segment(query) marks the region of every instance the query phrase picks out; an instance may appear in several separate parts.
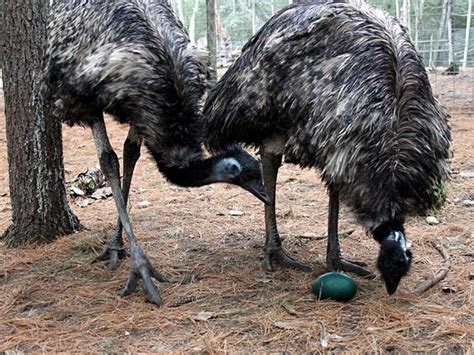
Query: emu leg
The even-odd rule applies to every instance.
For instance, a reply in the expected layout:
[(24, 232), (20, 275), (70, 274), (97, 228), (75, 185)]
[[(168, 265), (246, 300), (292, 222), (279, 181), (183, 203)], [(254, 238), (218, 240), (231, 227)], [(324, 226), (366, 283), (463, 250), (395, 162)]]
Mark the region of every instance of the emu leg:
[[(122, 192), (125, 206), (127, 206), (128, 199), (134, 168), (140, 156), (140, 151), (142, 140), (132, 125), (129, 130), (127, 138), (124, 143), (123, 156), (123, 169)], [(120, 264), (122, 259), (131, 255), (125, 249), (122, 237), (122, 224), (119, 216), (116, 229), (113, 237), (105, 249), (93, 262), (109, 260), (109, 270), (114, 271)]]
[(337, 270), (352, 272), (364, 277), (371, 276), (373, 275), (369, 272), (360, 266), (367, 266), (365, 263), (346, 260), (342, 258), (338, 236), (338, 224), (339, 202), (339, 192), (332, 187), (329, 187), (329, 208), (328, 229), (327, 262), (327, 268), (332, 271)]
[(149, 302), (159, 305), (163, 303), (158, 291), (152, 280), (154, 278), (161, 282), (165, 282), (168, 280), (156, 270), (151, 264), (145, 254), (138, 245), (137, 240), (133, 232), (126, 209), (124, 200), (120, 186), (119, 165), (117, 157), (111, 146), (108, 138), (104, 121), (102, 119), (92, 125), (92, 131), (94, 138), (101, 168), (109, 182), (111, 186), (116, 205), (123, 228), (129, 239), (131, 251), (130, 266), (130, 275), (124, 289), (119, 292), (120, 295), (125, 296), (130, 294), (135, 290), (139, 280), (141, 279), (143, 283), (143, 289)]
[(264, 251), (265, 253), (263, 263), (265, 269), (269, 271), (273, 271), (273, 261), (275, 261), (283, 267), (290, 267), (306, 271), (311, 271), (312, 267), (296, 260), (292, 257), (283, 249), (280, 236), (278, 232), (275, 213), (276, 199), (276, 185), (278, 170), (281, 164), (282, 156), (281, 154), (273, 154), (262, 149), (262, 161), (264, 185), (272, 202), (271, 206), (265, 205), (265, 215), (266, 237)]

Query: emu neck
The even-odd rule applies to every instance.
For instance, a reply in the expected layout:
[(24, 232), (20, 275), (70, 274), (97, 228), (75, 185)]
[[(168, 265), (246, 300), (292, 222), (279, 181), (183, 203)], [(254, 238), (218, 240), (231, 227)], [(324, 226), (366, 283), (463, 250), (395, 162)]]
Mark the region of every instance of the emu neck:
[(375, 240), (379, 242), (381, 244), (383, 244), (384, 240), (394, 233), (399, 232), (400, 232), (404, 239), (405, 230), (404, 232), (403, 222), (397, 221), (390, 221), (392, 222), (388, 222), (384, 223), (373, 230), (371, 232)]
[(216, 173), (216, 168), (223, 158), (219, 155), (207, 158), (204, 158), (201, 150), (192, 150), (189, 148), (181, 148), (175, 151), (156, 152), (154, 149), (149, 147), (151, 153), (157, 163), (159, 169), (168, 181), (179, 186), (186, 187), (197, 187), (219, 182), (226, 182), (224, 177)]
[(218, 182), (225, 182), (225, 179), (221, 176), (215, 174), (215, 168), (219, 161), (219, 159), (215, 157), (211, 157), (211, 158), (196, 160), (187, 166), (183, 166), (167, 167), (163, 169), (160, 168), (167, 179), (174, 184), (185, 187), (195, 187), (202, 186)]

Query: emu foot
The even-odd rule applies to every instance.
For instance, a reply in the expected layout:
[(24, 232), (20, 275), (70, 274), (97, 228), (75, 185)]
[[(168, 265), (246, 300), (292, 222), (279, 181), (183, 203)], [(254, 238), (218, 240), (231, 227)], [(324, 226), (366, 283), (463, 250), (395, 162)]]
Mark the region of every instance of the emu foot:
[(305, 264), (298, 261), (291, 256), (281, 247), (276, 247), (272, 248), (265, 248), (265, 253), (263, 261), (263, 265), (266, 270), (271, 272), (274, 271), (273, 261), (277, 262), (280, 266), (288, 268), (292, 268), (300, 270), (305, 272), (309, 272), (313, 269), (311, 265)]
[(108, 268), (111, 272), (117, 269), (123, 258), (130, 257), (130, 253), (126, 249), (122, 247), (107, 246), (102, 253), (95, 258), (92, 263), (95, 263), (101, 261), (108, 261)]
[(136, 252), (132, 254), (130, 261), (130, 275), (124, 288), (117, 293), (123, 297), (129, 295), (135, 291), (140, 279), (142, 280), (142, 287), (148, 301), (158, 306), (162, 305), (162, 300), (158, 290), (152, 280), (153, 277), (160, 282), (168, 282), (168, 279), (156, 270), (151, 264), (143, 252), (138, 248), (136, 248)]
[(360, 276), (370, 278), (374, 278), (372, 277), (376, 276), (369, 271), (363, 268), (367, 266), (367, 264), (362, 262), (354, 261), (350, 261), (346, 260), (341, 257), (336, 258), (332, 258), (327, 260), (327, 268), (331, 271), (344, 271), (354, 273)]

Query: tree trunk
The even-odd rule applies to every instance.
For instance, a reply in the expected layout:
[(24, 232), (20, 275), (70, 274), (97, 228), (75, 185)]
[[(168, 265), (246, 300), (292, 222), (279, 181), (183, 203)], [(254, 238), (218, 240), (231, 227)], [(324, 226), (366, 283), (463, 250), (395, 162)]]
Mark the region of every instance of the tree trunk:
[(257, 0), (251, 0), (251, 5), (252, 23), (252, 34), (253, 36), (256, 32), (256, 6), (255, 1)]
[(179, 20), (184, 24), (185, 22), (183, 8), (183, 0), (176, 0), (176, 6)]
[(210, 76), (209, 80), (213, 84), (217, 83), (217, 61), (216, 30), (216, 15), (215, 0), (206, 0), (207, 24), (207, 43), (209, 52), (210, 60)]
[(463, 59), (463, 67), (466, 68), (467, 66), (467, 62), (469, 45), (470, 27), (472, 11), (472, 4), (474, 0), (468, 0), (468, 6), (467, 17), (466, 26), (465, 45)]
[(448, 66), (450, 66), (454, 61), (454, 57), (452, 29), (452, 0), (449, 0), (447, 11), (447, 31), (448, 37)]
[(4, 15), (0, 30), (3, 35), (4, 58), (2, 62), (5, 98), (5, 108), (10, 190), (13, 223), (3, 235), (7, 246), (16, 246), (32, 243), (49, 242), (57, 236), (71, 233), (79, 229), (80, 223), (68, 206), (64, 178), (64, 171), (62, 157), (61, 122), (50, 118), (49, 108), (42, 94), (41, 76), (43, 44), (46, 37), (46, 19), (48, 8), (48, 2), (31, 0), (3, 0), (2, 11)]
[(419, 34), (420, 32), (423, 28), (423, 20), (424, 4), (424, 0), (416, 0), (415, 3), (414, 7), (415, 11), (415, 47), (419, 50), (418, 45), (419, 47)]
[(435, 66), (437, 65), (438, 55), (442, 48), (442, 42), (446, 28), (446, 27), (448, 8), (450, 5), (450, 0), (443, 0), (443, 6), (442, 15), (439, 26), (437, 40), (438, 42), (435, 48), (433, 55), (433, 63)]
[(190, 40), (192, 43), (196, 43), (195, 38), (195, 21), (197, 13), (199, 9), (199, 0), (195, 0), (194, 3), (192, 15), (191, 14), (189, 25), (189, 34)]
[(403, 0), (402, 7), (402, 14), (401, 21), (403, 25), (410, 29), (410, 1), (408, 0)]

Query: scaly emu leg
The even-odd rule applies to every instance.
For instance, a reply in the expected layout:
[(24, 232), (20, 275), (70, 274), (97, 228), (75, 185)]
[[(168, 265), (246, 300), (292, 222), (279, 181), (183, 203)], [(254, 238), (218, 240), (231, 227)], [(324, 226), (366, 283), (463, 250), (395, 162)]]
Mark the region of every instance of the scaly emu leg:
[[(123, 168), (122, 191), (125, 207), (127, 205), (131, 182), (135, 166), (140, 156), (140, 150), (142, 142), (142, 138), (138, 134), (133, 126), (131, 125), (126, 139), (124, 143), (123, 154)], [(113, 237), (105, 249), (93, 262), (109, 260), (109, 270), (113, 271), (119, 266), (123, 258), (130, 256), (126, 249), (125, 249), (122, 237), (122, 224), (119, 216), (116, 229)]]
[(142, 279), (144, 291), (148, 300), (157, 305), (162, 305), (162, 300), (158, 291), (152, 280), (154, 278), (161, 282), (165, 282), (168, 280), (156, 270), (151, 264), (145, 254), (137, 244), (137, 240), (133, 232), (126, 209), (124, 200), (120, 186), (119, 167), (117, 156), (113, 150), (108, 138), (104, 121), (102, 119), (92, 124), (92, 131), (95, 142), (101, 168), (104, 174), (110, 183), (121, 223), (128, 237), (131, 249), (130, 268), (130, 274), (125, 287), (119, 294), (123, 296), (129, 295), (136, 289), (139, 279)]
[(282, 247), (281, 239), (278, 232), (275, 213), (276, 199), (276, 185), (278, 172), (282, 159), (282, 155), (266, 152), (262, 147), (262, 163), (264, 184), (267, 192), (272, 202), (271, 206), (265, 204), (265, 215), (266, 237), (264, 251), (265, 253), (263, 263), (265, 269), (269, 271), (273, 271), (273, 261), (275, 261), (283, 267), (289, 267), (299, 269), (305, 271), (312, 271), (312, 266), (301, 263), (290, 256), (287, 253)]
[(330, 271), (339, 270), (356, 273), (357, 274), (364, 277), (373, 276), (370, 272), (360, 266), (368, 266), (364, 263), (344, 260), (341, 255), (340, 246), (338, 236), (338, 225), (339, 203), (339, 192), (334, 187), (330, 186), (329, 189), (329, 205), (328, 228), (327, 260), (327, 267)]

